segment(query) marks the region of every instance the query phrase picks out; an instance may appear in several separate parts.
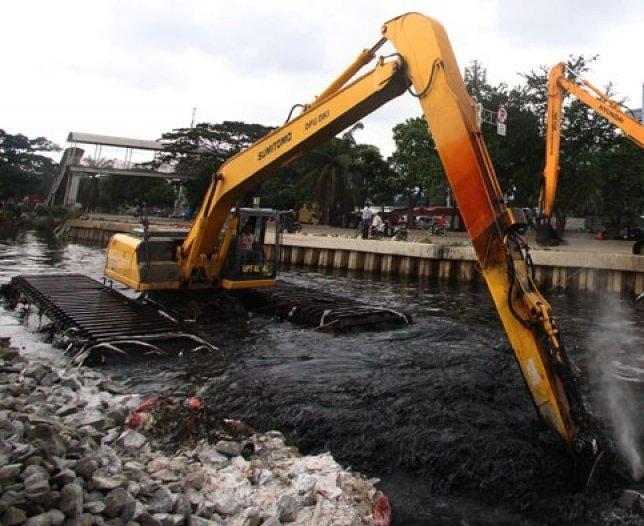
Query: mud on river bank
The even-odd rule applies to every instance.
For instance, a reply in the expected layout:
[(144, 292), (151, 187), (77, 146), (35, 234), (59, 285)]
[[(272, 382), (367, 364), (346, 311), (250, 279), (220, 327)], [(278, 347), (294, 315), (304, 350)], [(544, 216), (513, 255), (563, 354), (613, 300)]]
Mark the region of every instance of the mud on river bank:
[[(145, 394), (165, 390), (189, 396), (196, 393), (225, 416), (245, 420), (259, 429), (280, 429), (295, 446), (308, 453), (329, 450), (340, 463), (382, 479), (380, 487), (391, 500), (396, 524), (643, 524), (641, 516), (627, 512), (617, 504), (622, 488), (635, 486), (611, 477), (598, 481), (587, 495), (575, 491), (569, 458), (554, 436), (544, 431), (537, 418), (517, 366), (486, 290), (319, 273), (292, 269), (283, 273), (284, 280), (405, 309), (415, 318), (413, 326), (387, 331), (333, 336), (258, 316), (243, 321), (216, 323), (199, 327), (223, 352), (219, 355), (193, 355), (161, 360), (110, 365), (105, 369)], [(611, 367), (610, 381), (617, 386), (617, 405), (639, 417), (631, 431), (636, 446), (642, 451), (644, 396), (644, 306), (625, 298), (587, 296), (551, 295), (550, 299), (570, 353), (590, 381), (597, 408), (616, 407), (605, 403), (606, 391), (601, 388), (606, 368)], [(103, 259), (102, 250), (76, 245), (64, 245), (23, 232), (16, 240), (6, 240), (0, 247), (0, 282), (18, 273), (45, 272), (54, 268), (100, 275)], [(0, 322), (9, 328), (17, 343), (21, 338), (36, 341), (38, 337), (25, 331), (12, 314), (1, 312)], [(39, 353), (58, 352), (40, 343)]]

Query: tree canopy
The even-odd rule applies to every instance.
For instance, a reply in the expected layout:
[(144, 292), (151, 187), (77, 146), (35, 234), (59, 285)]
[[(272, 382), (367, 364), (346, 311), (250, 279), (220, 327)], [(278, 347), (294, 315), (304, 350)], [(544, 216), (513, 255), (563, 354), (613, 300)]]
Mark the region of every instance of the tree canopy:
[(20, 200), (26, 196), (35, 194), (46, 195), (56, 170), (56, 163), (48, 156), (43, 154), (49, 152), (57, 152), (60, 148), (55, 144), (42, 136), (32, 139), (20, 134), (13, 135), (0, 128), (0, 199), (4, 200), (9, 199)]
[[(444, 205), (448, 186), (438, 153), (425, 119), (420, 115), (397, 124), (392, 131), (395, 148), (391, 156), (384, 159), (378, 147), (358, 142), (360, 124), (318, 146), (291, 164), (276, 171), (252, 195), (262, 197), (262, 205), (282, 209), (297, 209), (306, 203), (319, 205), (324, 223), (347, 225), (355, 209), (368, 200), (380, 205), (405, 204), (411, 208), (421, 203)], [(569, 214), (601, 216), (615, 227), (634, 222), (644, 210), (644, 159), (641, 150), (629, 142), (622, 133), (576, 99), (567, 96), (563, 113), (560, 178), (555, 210), (558, 228), (562, 228)], [(482, 132), (502, 187), (513, 190), (513, 206), (536, 207), (544, 165), (547, 67), (523, 74), (521, 83), (510, 88), (506, 83), (490, 85), (485, 66), (475, 61), (465, 69), (464, 79), (471, 97), (483, 107), (495, 111), (502, 103), (509, 115), (507, 136), (498, 136), (494, 127), (482, 124)], [(198, 176), (187, 185), (187, 198), (193, 209), (197, 208), (214, 173), (225, 160), (244, 149), (274, 129), (261, 124), (232, 121), (202, 123), (190, 128), (179, 128), (163, 134), (161, 139), (165, 146), (156, 163), (172, 163), (177, 171)], [(0, 196), (5, 199), (46, 192), (57, 167), (48, 155), (59, 148), (43, 137), (33, 139), (0, 131)], [(120, 205), (143, 201), (160, 206), (171, 206), (176, 188), (164, 181), (129, 179), (126, 185), (119, 177), (99, 177), (83, 181), (80, 198), (87, 207), (114, 210)], [(580, 55), (569, 58), (567, 66), (571, 75), (585, 75), (598, 58)], [(605, 88), (612, 97), (616, 96), (610, 84)]]
[(209, 123), (200, 123), (191, 128), (179, 128), (163, 134), (161, 140), (164, 144), (164, 150), (159, 158), (159, 162), (174, 164), (177, 171), (197, 175), (198, 179), (187, 184), (187, 198), (190, 204), (194, 209), (198, 207), (209, 184), (211, 177), (225, 160), (249, 146), (254, 142), (272, 130), (272, 128), (259, 124), (252, 124), (236, 121), (226, 121), (217, 124)]

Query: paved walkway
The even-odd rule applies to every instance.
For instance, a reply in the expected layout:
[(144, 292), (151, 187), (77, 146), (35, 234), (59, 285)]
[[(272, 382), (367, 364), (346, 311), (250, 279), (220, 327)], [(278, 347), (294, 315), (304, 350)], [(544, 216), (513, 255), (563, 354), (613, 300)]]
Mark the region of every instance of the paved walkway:
[[(534, 233), (531, 231), (525, 236), (532, 250), (541, 250), (581, 252), (601, 252), (631, 254), (633, 241), (610, 240), (598, 241), (594, 239), (592, 234), (570, 233), (565, 237), (568, 244), (547, 248), (538, 247), (535, 240)], [(460, 245), (470, 245), (468, 235), (464, 232), (451, 232), (446, 236), (431, 236), (427, 230), (421, 229), (410, 229), (408, 237), (410, 241), (423, 241), (437, 244)], [(303, 225), (302, 233), (312, 235), (323, 235), (349, 238), (358, 236), (358, 231), (354, 229), (327, 226), (323, 225)], [(133, 216), (104, 214), (89, 214), (89, 218), (99, 220), (138, 222), (139, 220)], [(155, 224), (189, 226), (189, 222), (184, 222), (178, 219), (170, 218), (150, 217), (150, 223)]]
[[(633, 241), (609, 240), (599, 241), (594, 239), (593, 234), (571, 233), (566, 236), (567, 244), (556, 247), (544, 248), (537, 246), (534, 233), (530, 231), (525, 236), (532, 250), (542, 250), (584, 252), (632, 253)], [(427, 230), (419, 229), (410, 229), (408, 236), (409, 241), (428, 241), (438, 244), (469, 245), (470, 241), (466, 232), (451, 232), (446, 236), (431, 236)], [(320, 225), (303, 225), (303, 233), (314, 235), (329, 235), (343, 237), (357, 237), (358, 230)]]

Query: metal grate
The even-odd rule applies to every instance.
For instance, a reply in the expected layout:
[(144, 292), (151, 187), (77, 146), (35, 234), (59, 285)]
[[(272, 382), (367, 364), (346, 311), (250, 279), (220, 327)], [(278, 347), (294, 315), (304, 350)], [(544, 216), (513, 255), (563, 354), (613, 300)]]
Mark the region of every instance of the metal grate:
[(75, 353), (83, 360), (87, 357), (103, 361), (106, 353), (128, 354), (135, 349), (142, 351), (144, 355), (178, 351), (203, 349), (216, 350), (210, 343), (195, 335), (183, 331), (179, 322), (163, 314), (156, 306), (131, 299), (96, 280), (80, 274), (19, 275), (11, 280), (10, 287), (19, 298), (38, 307), (40, 313), (48, 317), (57, 330), (67, 334), (72, 345), (67, 350)]

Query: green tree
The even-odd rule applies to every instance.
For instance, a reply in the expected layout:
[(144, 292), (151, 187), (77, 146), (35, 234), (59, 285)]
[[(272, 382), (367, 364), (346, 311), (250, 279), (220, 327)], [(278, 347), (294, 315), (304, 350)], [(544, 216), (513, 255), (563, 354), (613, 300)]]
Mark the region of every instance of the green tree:
[(393, 136), (396, 148), (389, 161), (392, 169), (387, 186), (398, 194), (402, 194), (405, 198), (409, 209), (408, 221), (411, 221), (412, 209), (416, 207), (421, 196), (425, 195), (430, 202), (440, 196), (444, 196), (446, 185), (444, 171), (426, 121), (423, 117), (409, 118), (404, 122), (396, 125), (393, 129)]
[(487, 82), (487, 71), (480, 62), (474, 61), (465, 71), (465, 81), (468, 91), (474, 100), (488, 110), (496, 111), (501, 104), (505, 106), (509, 116), (507, 136), (498, 135), (495, 127), (484, 123), (480, 127), (502, 188), (507, 192), (511, 188), (516, 188), (514, 206), (533, 207), (537, 202), (543, 165), (544, 148), (539, 116), (535, 112), (533, 101), (528, 93), (528, 88), (524, 85), (509, 88), (504, 82), (494, 87)]
[(389, 204), (393, 201), (396, 191), (392, 184), (394, 176), (393, 170), (387, 160), (383, 158), (381, 152), (376, 146), (367, 144), (356, 144), (354, 166), (357, 173), (358, 181), (355, 199), (356, 204), (360, 205), (368, 199), (374, 202), (382, 205)]
[(95, 177), (86, 177), (81, 180), (79, 185), (78, 200), (82, 205), (84, 210), (88, 212), (93, 212), (99, 206), (99, 178), (94, 176)]
[(313, 199), (310, 192), (299, 183), (302, 175), (294, 166), (283, 167), (275, 174), (269, 177), (254, 194), (260, 197), (262, 206), (279, 210), (298, 209), (303, 202), (311, 202)]
[(346, 224), (348, 219), (347, 215), (353, 210), (356, 179), (357, 172), (354, 168), (352, 150), (354, 146), (349, 141), (334, 137), (329, 141), (310, 152), (302, 164), (312, 166), (304, 175), (303, 184), (308, 185), (314, 189), (315, 200), (319, 205), (322, 213), (321, 222), (325, 224)]
[(191, 128), (179, 128), (163, 134), (161, 139), (164, 144), (164, 151), (159, 157), (159, 162), (174, 164), (177, 170), (182, 173), (196, 174), (198, 179), (187, 184), (187, 198), (191, 206), (196, 209), (201, 202), (212, 176), (223, 162), (233, 155), (247, 148), (253, 143), (271, 131), (272, 128), (257, 124), (252, 124), (236, 121), (225, 121), (217, 124), (209, 123), (201, 123)]
[(335, 137), (314, 149), (297, 162), (296, 169), (303, 175), (299, 185), (303, 190), (302, 194), (311, 198), (302, 200), (318, 202), (322, 213), (321, 223), (348, 226), (354, 208), (370, 196), (374, 186), (373, 182), (383, 170), (384, 161), (377, 147), (357, 143), (354, 136), (355, 131), (363, 127), (362, 123), (358, 123), (339, 137)]
[[(144, 202), (148, 208), (156, 207), (163, 208), (172, 207), (175, 197), (175, 190), (171, 182), (161, 179), (116, 175), (97, 177), (98, 191), (97, 204), (102, 211), (117, 212), (122, 207), (132, 207)], [(88, 208), (88, 203), (81, 201)]]
[(640, 148), (623, 136), (619, 136), (610, 150), (602, 152), (599, 156), (599, 171), (604, 175), (602, 183), (597, 189), (598, 200), (601, 204), (594, 215), (601, 215), (610, 230), (617, 231), (623, 227), (637, 225), (640, 217), (644, 212), (644, 157)]
[(44, 137), (39, 137), (31, 139), (21, 134), (12, 135), (0, 128), (0, 198), (19, 200), (28, 195), (35, 194), (46, 195), (49, 189), (56, 170), (56, 165), (50, 157), (41, 153), (60, 151), (59, 147)]

